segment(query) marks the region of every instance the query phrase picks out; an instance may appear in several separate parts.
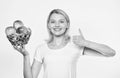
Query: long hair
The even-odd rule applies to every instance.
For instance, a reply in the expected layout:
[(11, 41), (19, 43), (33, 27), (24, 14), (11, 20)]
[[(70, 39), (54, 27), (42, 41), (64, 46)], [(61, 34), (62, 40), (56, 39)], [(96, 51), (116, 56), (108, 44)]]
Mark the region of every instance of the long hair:
[(53, 13), (60, 14), (64, 16), (67, 22), (68, 27), (65, 32), (65, 40), (71, 39), (70, 38), (70, 36), (68, 35), (70, 24), (70, 20), (68, 16), (63, 10), (59, 9), (53, 9), (50, 13), (47, 20), (47, 28), (49, 35), (49, 39), (45, 40), (46, 41), (48, 42), (46, 43), (51, 43), (53, 40), (53, 35), (48, 26), (49, 24), (50, 18)]

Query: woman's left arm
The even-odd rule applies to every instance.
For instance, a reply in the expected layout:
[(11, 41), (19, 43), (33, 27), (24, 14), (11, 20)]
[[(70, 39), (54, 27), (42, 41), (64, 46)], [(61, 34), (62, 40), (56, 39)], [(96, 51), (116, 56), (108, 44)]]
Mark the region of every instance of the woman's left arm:
[[(99, 55), (99, 54), (102, 54), (104, 56), (110, 57), (115, 55), (115, 50), (112, 49), (112, 48), (110, 48), (110, 47), (104, 44), (96, 43), (96, 42), (92, 42), (92, 41), (84, 40), (84, 43), (83, 46), (84, 46), (84, 55), (96, 55), (96, 54)], [(98, 53), (100, 53), (98, 54)], [(98, 53), (97, 52), (98, 52)]]
[(78, 45), (79, 46), (83, 46), (84, 47), (84, 51), (83, 54), (86, 55), (93, 55), (98, 56), (96, 55), (102, 56), (100, 55), (110, 57), (115, 55), (116, 51), (115, 53), (115, 50), (114, 50), (108, 46), (107, 45), (94, 42), (87, 40), (85, 40), (80, 29), (79, 30), (80, 35), (77, 35), (73, 36), (73, 40), (74, 44)]

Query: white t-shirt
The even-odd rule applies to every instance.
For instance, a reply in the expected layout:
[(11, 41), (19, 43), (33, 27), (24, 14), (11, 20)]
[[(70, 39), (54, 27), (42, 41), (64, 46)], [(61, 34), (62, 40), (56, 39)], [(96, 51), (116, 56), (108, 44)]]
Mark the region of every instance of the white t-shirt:
[(41, 45), (36, 49), (36, 54), (35, 52), (34, 59), (35, 59), (40, 62), (43, 63), (44, 69), (44, 73), (43, 78), (76, 78), (76, 64), (79, 57), (80, 56), (83, 54), (84, 47), (79, 47), (75, 45), (71, 40), (66, 46), (60, 49), (50, 49), (47, 44), (48, 43), (45, 43)]

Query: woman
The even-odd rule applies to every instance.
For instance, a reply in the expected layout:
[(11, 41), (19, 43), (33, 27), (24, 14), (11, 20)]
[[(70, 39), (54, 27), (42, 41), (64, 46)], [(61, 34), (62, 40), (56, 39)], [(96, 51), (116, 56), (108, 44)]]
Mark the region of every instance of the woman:
[(30, 62), (29, 53), (25, 50), (24, 46), (23, 48), (19, 48), (15, 47), (15, 49), (19, 51), (19, 52), (23, 54), (24, 60), (24, 78), (37, 78), (39, 73), (41, 69), (42, 63), (44, 67), (44, 77), (42, 78), (76, 78), (76, 64), (77, 60), (80, 55), (97, 55), (110, 57), (115, 55), (115, 51), (106, 45), (93, 42), (84, 39), (84, 38), (79, 28), (79, 31), (80, 35), (75, 35), (71, 37), (68, 32), (69, 30), (70, 25), (70, 21), (68, 15), (63, 11), (59, 9), (55, 9), (50, 12), (47, 22), (47, 27), (49, 34), (49, 38), (45, 43), (41, 45), (37, 48), (34, 56), (34, 60), (32, 66), (30, 66)]

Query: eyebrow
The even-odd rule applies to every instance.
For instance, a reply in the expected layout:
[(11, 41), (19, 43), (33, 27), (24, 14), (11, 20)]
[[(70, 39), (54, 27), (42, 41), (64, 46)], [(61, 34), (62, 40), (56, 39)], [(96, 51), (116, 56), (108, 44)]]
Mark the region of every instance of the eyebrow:
[[(65, 19), (59, 19), (62, 20), (67, 20)], [(52, 20), (56, 20), (54, 19), (49, 19)]]

